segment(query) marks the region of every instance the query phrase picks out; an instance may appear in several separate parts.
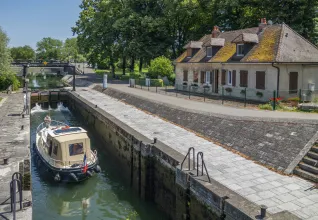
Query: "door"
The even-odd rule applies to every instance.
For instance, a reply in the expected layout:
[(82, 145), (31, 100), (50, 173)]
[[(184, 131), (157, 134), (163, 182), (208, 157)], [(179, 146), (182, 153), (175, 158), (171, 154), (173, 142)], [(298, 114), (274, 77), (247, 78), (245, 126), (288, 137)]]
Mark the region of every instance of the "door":
[(298, 72), (290, 72), (289, 77), (289, 92), (290, 94), (295, 93), (297, 93), (298, 89)]
[(218, 81), (219, 75), (219, 71), (218, 70), (214, 70), (215, 74), (214, 75), (215, 89), (215, 93), (218, 93), (218, 89), (219, 79)]

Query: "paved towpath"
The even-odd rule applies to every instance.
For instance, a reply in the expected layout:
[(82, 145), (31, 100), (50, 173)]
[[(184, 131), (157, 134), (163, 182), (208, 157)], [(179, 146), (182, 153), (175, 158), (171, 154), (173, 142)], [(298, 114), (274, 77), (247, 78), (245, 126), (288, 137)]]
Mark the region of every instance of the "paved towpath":
[(138, 96), (144, 98), (167, 104), (172, 105), (176, 107), (192, 110), (199, 112), (203, 112), (210, 113), (226, 115), (242, 117), (267, 118), (278, 119), (301, 119), (315, 121), (318, 123), (318, 114), (312, 113), (289, 112), (271, 111), (258, 110), (237, 108), (220, 105), (216, 104), (199, 102), (197, 101), (188, 100), (171, 96), (164, 95), (133, 88), (129, 88), (127, 84), (109, 84), (109, 88), (117, 89), (123, 92)]
[[(203, 151), (208, 171), (211, 177), (222, 184), (251, 201), (259, 205), (263, 204), (269, 207), (268, 211), (271, 213), (276, 213), (284, 210), (288, 210), (303, 219), (318, 220), (318, 189), (314, 189), (314, 185), (310, 182), (294, 176), (290, 177), (281, 175), (229, 151), (200, 137), (196, 136), (195, 134), (152, 115), (146, 113), (97, 91), (90, 88), (78, 88), (76, 93), (88, 101), (102, 109), (150, 139), (153, 139), (155, 135), (162, 142), (184, 155), (187, 153), (189, 147), (195, 147), (196, 151)], [(127, 91), (136, 91), (127, 87), (117, 87)], [(148, 96), (156, 95), (142, 92)]]
[[(30, 134), (30, 119), (28, 114), (23, 119), (20, 114), (22, 113), (24, 104), (23, 98), (24, 94), (22, 92), (8, 95), (0, 94), (4, 99), (0, 103), (0, 219), (4, 216), (9, 219), (12, 219), (12, 213), (1, 214), (5, 212), (10, 212), (10, 199), (6, 200), (10, 197), (10, 182), (14, 173), (19, 171), (19, 163), (30, 159), (30, 150), (29, 148), (30, 144), (29, 140)], [(17, 212), (16, 218), (25, 220), (32, 219), (32, 206), (31, 206)], [(32, 201), (31, 191), (23, 191), (24, 202), (28, 201)], [(8, 164), (3, 164), (3, 159), (9, 158)], [(19, 206), (17, 205), (17, 211)]]

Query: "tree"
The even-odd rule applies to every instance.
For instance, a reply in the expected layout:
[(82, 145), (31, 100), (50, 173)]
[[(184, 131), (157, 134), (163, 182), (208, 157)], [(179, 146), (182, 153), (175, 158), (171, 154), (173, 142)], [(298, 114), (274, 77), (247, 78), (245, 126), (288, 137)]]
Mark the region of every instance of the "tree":
[(10, 55), (10, 51), (8, 47), (9, 38), (8, 38), (6, 34), (2, 29), (0, 26), (0, 90), (4, 90), (8, 88), (11, 85), (13, 85), (13, 89), (18, 89), (19, 85), (19, 81), (18, 80), (11, 69), (10, 66), (12, 59)]
[(151, 61), (151, 62), (148, 72), (149, 70), (149, 76), (152, 78), (165, 77), (165, 76), (169, 77), (174, 73), (173, 69), (174, 70), (173, 66), (170, 60), (167, 58), (163, 56), (159, 57), (158, 57)]
[(62, 52), (63, 42), (60, 40), (47, 37), (48, 38), (43, 38), (41, 41), (37, 42), (37, 47), (36, 54), (38, 59), (46, 60), (55, 59), (53, 60), (58, 60), (62, 58)]
[(79, 49), (77, 43), (77, 38), (67, 38), (64, 43), (62, 55), (62, 60), (66, 60), (73, 59), (77, 60), (78, 58), (79, 53)]
[(26, 45), (22, 47), (15, 47), (11, 48), (11, 56), (13, 60), (21, 60), (25, 61), (30, 60), (34, 60), (35, 58), (35, 52), (30, 46)]

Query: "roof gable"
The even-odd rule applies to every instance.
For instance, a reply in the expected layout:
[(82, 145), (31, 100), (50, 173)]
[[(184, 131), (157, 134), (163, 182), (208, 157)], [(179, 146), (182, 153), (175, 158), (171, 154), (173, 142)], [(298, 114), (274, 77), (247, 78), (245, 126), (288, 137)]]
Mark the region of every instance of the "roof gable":
[(318, 62), (318, 48), (300, 35), (295, 31), (285, 24), (282, 24), (282, 32), (280, 38), (280, 43), (276, 59), (277, 62)]

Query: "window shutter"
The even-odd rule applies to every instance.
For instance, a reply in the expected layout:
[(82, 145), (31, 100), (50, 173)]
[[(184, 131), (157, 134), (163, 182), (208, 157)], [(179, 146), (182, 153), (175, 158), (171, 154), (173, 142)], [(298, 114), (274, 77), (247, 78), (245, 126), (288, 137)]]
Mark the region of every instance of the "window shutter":
[(232, 86), (235, 87), (236, 85), (236, 70), (233, 70), (232, 73)]
[(210, 84), (214, 83), (213, 82), (213, 71), (211, 71), (210, 74)]
[(243, 87), (247, 87), (248, 85), (248, 72), (244, 70), (241, 70), (240, 73), (240, 86)]
[(265, 72), (261, 71), (256, 71), (256, 89), (263, 89), (264, 91), (265, 87)]
[(222, 70), (222, 75), (221, 84), (224, 85), (226, 84), (226, 70)]
[(292, 93), (297, 93), (298, 87), (298, 72), (290, 72), (289, 75), (289, 91), (290, 95)]
[(200, 82), (203, 83), (205, 82), (205, 72), (203, 71), (201, 71), (201, 77)]

